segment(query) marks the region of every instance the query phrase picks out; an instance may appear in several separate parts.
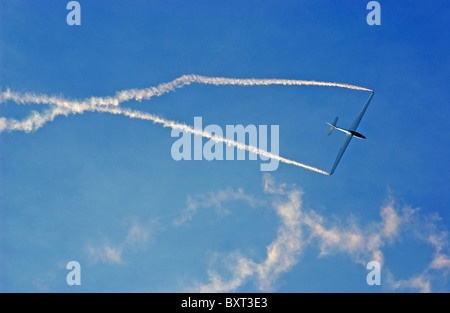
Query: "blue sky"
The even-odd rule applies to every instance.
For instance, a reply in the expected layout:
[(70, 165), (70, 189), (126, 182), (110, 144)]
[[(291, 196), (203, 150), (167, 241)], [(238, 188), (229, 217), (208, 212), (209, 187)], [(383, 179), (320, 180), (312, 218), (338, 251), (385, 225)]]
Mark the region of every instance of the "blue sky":
[[(309, 1), (94, 1), (81, 0), (81, 26), (66, 25), (66, 1), (3, 1), (0, 5), (0, 89), (58, 96), (70, 99), (114, 96), (117, 91), (157, 86), (189, 73), (211, 77), (295, 79), (345, 83), (375, 89), (374, 97), (358, 129), (368, 140), (353, 140), (333, 176), (326, 176), (281, 162), (276, 172), (260, 172), (260, 161), (174, 161), (171, 156), (172, 139), (170, 129), (142, 120), (95, 112), (58, 117), (33, 132), (3, 130), (0, 136), (0, 292), (55, 292), (140, 291), (159, 292), (206, 291), (271, 292), (448, 292), (450, 263), (448, 233), (450, 228), (448, 147), (449, 91), (449, 5), (447, 1), (381, 1), (381, 27), (366, 24), (367, 2)], [(328, 138), (326, 122), (339, 115), (338, 125), (348, 127), (368, 97), (369, 92), (317, 86), (214, 86), (194, 84), (143, 102), (129, 101), (121, 105), (192, 125), (195, 116), (202, 116), (204, 125), (279, 125), (280, 156), (327, 170), (331, 168), (344, 136), (336, 131)], [(48, 105), (0, 102), (0, 116), (20, 120)], [(375, 258), (381, 261), (382, 286), (368, 286), (366, 264)], [(82, 269), (81, 286), (67, 286), (67, 262), (77, 260)]]

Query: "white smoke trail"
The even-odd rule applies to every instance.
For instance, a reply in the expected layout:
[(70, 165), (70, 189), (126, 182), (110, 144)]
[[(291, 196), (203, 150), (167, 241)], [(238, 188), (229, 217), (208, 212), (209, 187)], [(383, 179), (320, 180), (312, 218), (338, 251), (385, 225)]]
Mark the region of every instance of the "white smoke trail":
[[(285, 163), (294, 165), (323, 174), (328, 175), (328, 173), (320, 169), (287, 159), (258, 148), (253, 146), (246, 145), (242, 143), (234, 141), (218, 136), (212, 135), (211, 133), (177, 122), (165, 119), (156, 115), (135, 110), (126, 109), (126, 108), (106, 106), (102, 107), (92, 107), (86, 106), (86, 110), (82, 110), (79, 106), (76, 110), (72, 111), (62, 107), (55, 107), (51, 110), (46, 111), (42, 114), (35, 112), (26, 119), (22, 121), (12, 120), (14, 119), (6, 120), (5, 124), (7, 129), (12, 130), (23, 130), (27, 132), (40, 128), (44, 124), (49, 121), (51, 121), (58, 115), (64, 115), (82, 113), (85, 111), (93, 111), (104, 112), (119, 115), (123, 115), (128, 117), (151, 121), (164, 127), (169, 127), (173, 129), (177, 129), (207, 138), (220, 143), (224, 143), (230, 146), (234, 146), (239, 149), (244, 150), (270, 158), (273, 158)], [(0, 133), (2, 129), (2, 124), (0, 119)]]
[(338, 83), (279, 79), (241, 79), (217, 77), (209, 77), (194, 75), (184, 75), (168, 83), (161, 84), (156, 87), (141, 89), (131, 89), (117, 92), (114, 97), (93, 97), (80, 101), (69, 100), (62, 97), (35, 94), (31, 93), (16, 93), (8, 89), (0, 93), (0, 102), (12, 101), (18, 104), (34, 103), (39, 104), (49, 104), (50, 108), (41, 113), (34, 111), (26, 118), (21, 121), (0, 117), (0, 132), (16, 130), (28, 132), (36, 130), (59, 115), (80, 114), (86, 111), (91, 111), (105, 112), (124, 115), (128, 117), (149, 120), (167, 127), (183, 130), (190, 133), (208, 138), (216, 142), (220, 142), (267, 157), (276, 159), (282, 162), (305, 168), (322, 174), (329, 175), (329, 173), (308, 165), (284, 158), (252, 146), (225, 139), (181, 123), (164, 119), (152, 114), (118, 107), (121, 103), (132, 100), (140, 101), (149, 99), (155, 96), (159, 96), (183, 87), (192, 83), (197, 83), (211, 85), (237, 85), (241, 86), (294, 85), (298, 86), (303, 85), (336, 87), (366, 91), (372, 91), (371, 89), (345, 84)]
[[(109, 105), (118, 106), (122, 103), (127, 101), (134, 100), (139, 101), (144, 100), (148, 100), (154, 96), (159, 96), (183, 87), (192, 83), (198, 83), (208, 85), (214, 85), (218, 86), (225, 85), (254, 86), (282, 85), (301, 86), (301, 85), (334, 87), (345, 88), (354, 90), (369, 91), (374, 91), (367, 88), (347, 84), (327, 82), (323, 82), (299, 80), (275, 79), (243, 79), (216, 77), (208, 77), (196, 75), (184, 75), (170, 82), (158, 85), (157, 87), (153, 87), (141, 89), (131, 89), (118, 92), (114, 97), (92, 97), (83, 101), (91, 105), (98, 105), (105, 106)], [(73, 104), (73, 101), (68, 100), (58, 97), (28, 93), (20, 94), (8, 89), (0, 94), (0, 103), (8, 100), (13, 101), (19, 104), (31, 103), (44, 104), (54, 104), (60, 106), (65, 106)]]
[(230, 146), (234, 146), (239, 149), (248, 151), (260, 155), (278, 160), (285, 163), (294, 165), (326, 175), (329, 175), (329, 173), (314, 167), (281, 157), (277, 155), (258, 148), (253, 146), (246, 145), (242, 143), (231, 140), (218, 136), (213, 135), (210, 133), (178, 122), (167, 120), (152, 114), (118, 107), (101, 107), (96, 110), (102, 112), (107, 112), (113, 114), (117, 114), (124, 115), (130, 118), (135, 118), (153, 121), (154, 123), (161, 124), (165, 127), (169, 127), (173, 129), (177, 129), (207, 138), (216, 142), (224, 143)]

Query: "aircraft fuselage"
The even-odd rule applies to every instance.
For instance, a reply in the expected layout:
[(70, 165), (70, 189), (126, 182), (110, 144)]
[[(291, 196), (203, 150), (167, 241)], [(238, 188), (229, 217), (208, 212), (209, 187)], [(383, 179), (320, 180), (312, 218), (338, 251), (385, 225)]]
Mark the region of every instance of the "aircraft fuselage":
[(350, 131), (351, 134), (355, 137), (361, 139), (366, 139), (366, 137), (360, 133), (355, 131)]
[(343, 129), (339, 127), (334, 126), (334, 128), (345, 133), (350, 134), (355, 137), (361, 139), (366, 139), (366, 137), (360, 133), (355, 131), (351, 131), (349, 130)]

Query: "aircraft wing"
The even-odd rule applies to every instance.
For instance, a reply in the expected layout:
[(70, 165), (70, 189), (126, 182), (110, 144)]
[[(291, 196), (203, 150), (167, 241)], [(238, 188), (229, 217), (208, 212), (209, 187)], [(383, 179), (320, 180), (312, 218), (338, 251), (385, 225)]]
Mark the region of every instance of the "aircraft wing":
[(347, 134), (345, 137), (344, 141), (338, 154), (332, 169), (331, 170), (329, 174), (330, 175), (332, 175), (334, 172), (342, 157), (350, 142), (353, 136), (351, 135), (353, 134)]
[(366, 111), (369, 104), (372, 99), (374, 92), (372, 92), (368, 99), (366, 103), (352, 124), (349, 129), (351, 131), (356, 131), (357, 128), (360, 123), (361, 120)]

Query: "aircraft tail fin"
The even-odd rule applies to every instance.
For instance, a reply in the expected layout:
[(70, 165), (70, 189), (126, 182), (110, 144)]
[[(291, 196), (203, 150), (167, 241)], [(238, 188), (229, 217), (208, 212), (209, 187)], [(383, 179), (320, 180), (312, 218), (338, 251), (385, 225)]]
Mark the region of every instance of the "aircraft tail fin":
[(336, 117), (333, 122), (332, 124), (331, 124), (327, 122), (327, 124), (331, 126), (329, 130), (328, 135), (330, 135), (334, 129), (338, 120), (338, 117)]

